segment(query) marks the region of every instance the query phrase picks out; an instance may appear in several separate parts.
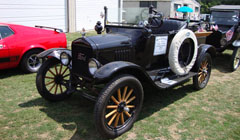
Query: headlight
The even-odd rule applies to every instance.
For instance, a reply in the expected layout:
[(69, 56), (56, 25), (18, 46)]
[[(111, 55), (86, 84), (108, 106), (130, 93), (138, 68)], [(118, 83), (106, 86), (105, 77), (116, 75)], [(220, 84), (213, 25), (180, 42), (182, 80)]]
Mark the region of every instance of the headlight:
[(220, 41), (221, 46), (225, 46), (227, 43), (227, 39), (226, 38), (222, 38)]
[(66, 52), (62, 52), (60, 55), (60, 60), (62, 64), (66, 66), (69, 65), (70, 61), (70, 57)]
[(100, 64), (96, 59), (92, 58), (91, 58), (88, 64), (89, 68), (89, 71), (93, 76), (94, 74), (100, 66)]

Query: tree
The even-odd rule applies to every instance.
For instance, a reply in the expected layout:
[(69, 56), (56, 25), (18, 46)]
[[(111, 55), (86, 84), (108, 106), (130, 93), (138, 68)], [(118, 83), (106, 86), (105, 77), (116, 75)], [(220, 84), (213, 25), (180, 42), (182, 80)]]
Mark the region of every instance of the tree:
[(201, 13), (210, 13), (210, 9), (212, 6), (224, 4), (229, 5), (240, 5), (240, 0), (196, 0), (200, 3), (201, 7)]

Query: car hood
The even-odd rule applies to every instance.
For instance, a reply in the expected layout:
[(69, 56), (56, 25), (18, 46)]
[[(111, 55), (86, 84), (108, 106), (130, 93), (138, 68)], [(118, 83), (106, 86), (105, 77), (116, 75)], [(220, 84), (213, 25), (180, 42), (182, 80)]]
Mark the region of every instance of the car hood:
[(92, 36), (87, 38), (90, 40), (96, 45), (97, 49), (102, 50), (100, 49), (105, 49), (119, 47), (130, 46), (132, 45), (131, 40), (131, 38), (125, 35), (117, 34), (105, 34), (107, 35)]

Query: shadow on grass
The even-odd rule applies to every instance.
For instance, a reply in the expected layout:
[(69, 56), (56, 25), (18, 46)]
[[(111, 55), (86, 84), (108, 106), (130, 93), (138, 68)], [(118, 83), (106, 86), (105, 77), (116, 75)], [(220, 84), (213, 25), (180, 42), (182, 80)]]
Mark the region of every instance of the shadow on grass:
[[(93, 112), (95, 103), (87, 100), (83, 98), (78, 94), (74, 94), (71, 98), (67, 100), (62, 102), (52, 103), (40, 98), (35, 99), (19, 105), (21, 107), (33, 107), (37, 106), (41, 108), (40, 111), (44, 112), (49, 117), (62, 125), (63, 128), (67, 130), (76, 130), (75, 134), (72, 136), (71, 140), (80, 139), (101, 139), (100, 135), (96, 131), (94, 124)], [(191, 85), (187, 85), (185, 86), (179, 86), (178, 88), (165, 90), (160, 91), (152, 90), (145, 91), (145, 97), (142, 110), (139, 117), (137, 121), (141, 120), (147, 117), (178, 100), (191, 93), (194, 91)]]
[(17, 75), (20, 75), (27, 74), (25, 73), (21, 70), (18, 68), (14, 68), (12, 69), (8, 69), (0, 70), (0, 79), (2, 79)]
[(220, 53), (221, 54), (216, 54), (218, 55), (214, 58), (213, 63), (213, 69), (217, 69), (219, 71), (223, 73), (231, 73), (230, 65), (231, 57), (232, 54)]

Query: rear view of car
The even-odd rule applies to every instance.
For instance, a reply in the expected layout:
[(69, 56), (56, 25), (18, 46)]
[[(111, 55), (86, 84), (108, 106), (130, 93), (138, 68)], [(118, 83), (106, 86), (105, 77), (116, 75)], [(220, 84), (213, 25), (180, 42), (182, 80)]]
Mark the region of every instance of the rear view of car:
[[(28, 73), (31, 72), (37, 72), (37, 71), (40, 67), (42, 63), (42, 59), (41, 61), (36, 55), (41, 52), (48, 49), (55, 48), (66, 48), (67, 45), (66, 36), (60, 29), (38, 26), (37, 28), (33, 27), (29, 27), (25, 26), (12, 24), (0, 23), (0, 69), (4, 69), (17, 67), (19, 66), (23, 71)], [(42, 29), (42, 28), (46, 28), (47, 29)]]

